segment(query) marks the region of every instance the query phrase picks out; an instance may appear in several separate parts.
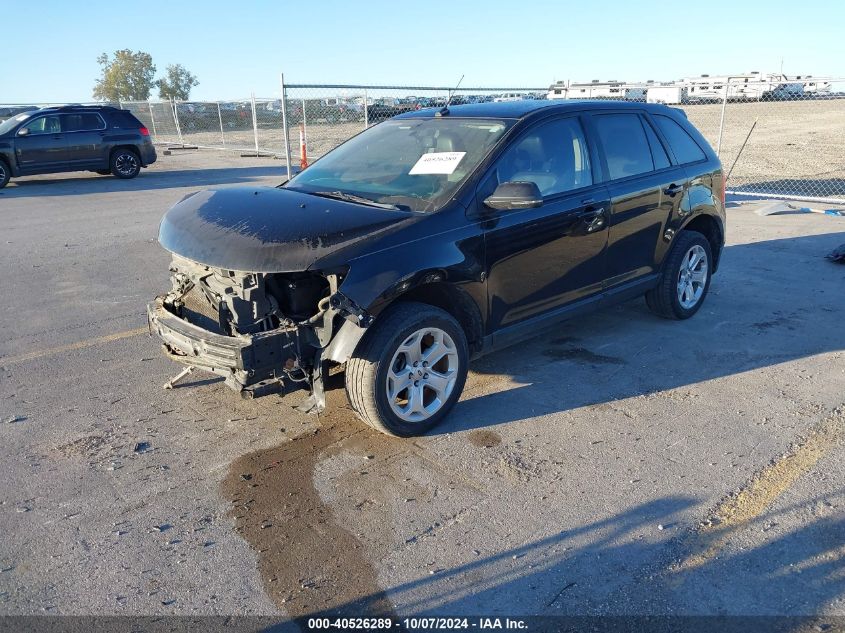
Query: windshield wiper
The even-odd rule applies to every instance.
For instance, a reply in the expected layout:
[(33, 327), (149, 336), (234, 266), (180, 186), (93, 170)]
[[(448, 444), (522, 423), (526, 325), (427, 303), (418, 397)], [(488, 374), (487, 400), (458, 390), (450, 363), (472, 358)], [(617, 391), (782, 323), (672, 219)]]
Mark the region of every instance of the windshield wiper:
[(379, 208), (394, 210), (402, 210), (400, 206), (392, 204), (381, 203), (371, 199), (346, 192), (338, 191), (317, 191), (315, 192), (306, 192), (312, 195), (362, 204)]

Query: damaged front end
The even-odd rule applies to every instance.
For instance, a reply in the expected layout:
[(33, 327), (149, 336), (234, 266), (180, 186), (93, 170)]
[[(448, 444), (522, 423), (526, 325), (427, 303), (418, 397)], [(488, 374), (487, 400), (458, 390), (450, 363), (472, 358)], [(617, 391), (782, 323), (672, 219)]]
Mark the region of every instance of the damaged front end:
[(165, 351), (172, 360), (225, 377), (226, 384), (248, 398), (304, 387), (310, 389), (311, 395), (301, 409), (320, 412), (325, 406), (323, 380), (327, 361), (344, 362), (372, 319), (367, 313), (338, 291), (346, 271), (279, 273), (259, 273), (219, 269), (174, 254), (170, 269), (172, 289), (147, 306), (150, 329), (162, 340)]

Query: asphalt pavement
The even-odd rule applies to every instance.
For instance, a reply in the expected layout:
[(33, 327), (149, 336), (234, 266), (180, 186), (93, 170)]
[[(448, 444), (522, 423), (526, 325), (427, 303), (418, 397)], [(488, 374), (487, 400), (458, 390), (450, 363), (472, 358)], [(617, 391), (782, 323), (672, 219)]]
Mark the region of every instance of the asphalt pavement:
[(179, 371), (146, 333), (145, 303), (168, 286), (168, 257), (155, 240), (162, 212), (188, 193), (207, 186), (274, 185), (284, 177), (280, 161), (188, 150), (165, 157), (132, 182), (88, 174), (28, 177), (0, 190), (0, 265), (3, 271), (0, 337), (0, 614), (287, 614), (295, 617), (334, 610), (396, 614), (636, 614), (845, 615), (845, 460), (845, 329), (845, 267), (822, 256), (845, 241), (845, 217), (805, 214), (760, 217), (750, 203), (728, 209), (728, 244), (706, 303), (694, 319), (674, 323), (654, 317), (639, 300), (576, 319), (527, 343), (475, 361), (464, 396), (445, 424), (423, 438), (400, 440), (378, 435), (358, 422), (346, 404), (341, 375), (331, 377), (328, 412), (318, 417), (295, 412), (305, 393), (244, 401), (214, 377), (196, 372), (171, 391), (161, 386)]

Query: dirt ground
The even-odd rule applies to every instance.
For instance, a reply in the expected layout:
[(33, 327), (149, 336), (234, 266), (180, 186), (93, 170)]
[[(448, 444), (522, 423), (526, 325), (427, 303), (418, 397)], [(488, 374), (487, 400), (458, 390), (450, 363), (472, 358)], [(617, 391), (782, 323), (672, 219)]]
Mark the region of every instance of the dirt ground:
[(566, 323), (550, 333), (474, 362), (465, 395), (445, 424), (425, 437), (402, 441), (375, 434), (357, 421), (346, 403), (341, 374), (331, 377), (328, 411), (318, 418), (295, 412), (305, 393), (245, 401), (209, 375), (195, 374), (173, 391), (161, 386), (179, 371), (146, 333), (144, 303), (167, 286), (168, 257), (155, 240), (162, 213), (186, 194), (202, 187), (275, 184), (282, 178), (282, 162), (221, 153), (177, 152), (129, 182), (86, 174), (26, 177), (0, 191), (0, 260), (4, 273), (0, 349), (0, 614), (309, 615), (325, 613), (570, 615), (633, 614), (845, 615), (845, 442), (845, 330), (845, 268), (822, 257), (845, 240), (845, 218), (811, 214), (760, 217), (751, 205), (733, 205), (728, 212), (728, 244), (705, 307), (689, 322), (669, 322), (653, 317), (639, 300)]

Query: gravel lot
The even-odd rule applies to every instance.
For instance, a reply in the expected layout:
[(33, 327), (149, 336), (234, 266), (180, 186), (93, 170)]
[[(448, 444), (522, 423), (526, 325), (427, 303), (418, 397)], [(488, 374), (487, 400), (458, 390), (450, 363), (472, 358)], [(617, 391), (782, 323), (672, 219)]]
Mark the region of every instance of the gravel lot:
[(162, 212), (188, 192), (210, 185), (277, 184), (282, 162), (186, 151), (166, 157), (129, 183), (83, 173), (16, 180), (0, 193), (0, 265), (5, 269), (0, 324), (0, 456), (4, 480), (0, 500), (0, 614), (308, 614), (339, 607), (401, 614), (845, 614), (845, 539), (845, 330), (845, 268), (822, 257), (845, 240), (845, 219), (815, 214), (759, 217), (749, 205), (729, 209), (728, 245), (705, 308), (689, 322), (662, 322), (638, 300), (561, 326), (548, 335), (474, 362), (465, 395), (445, 425), (423, 439), (397, 440), (374, 434), (357, 422), (346, 405), (340, 375), (329, 393), (330, 411), (318, 419), (294, 411), (305, 393), (245, 402), (212, 377), (195, 374), (176, 390), (164, 391), (161, 385), (179, 371), (146, 334), (144, 303), (167, 286), (168, 256), (154, 240)]

